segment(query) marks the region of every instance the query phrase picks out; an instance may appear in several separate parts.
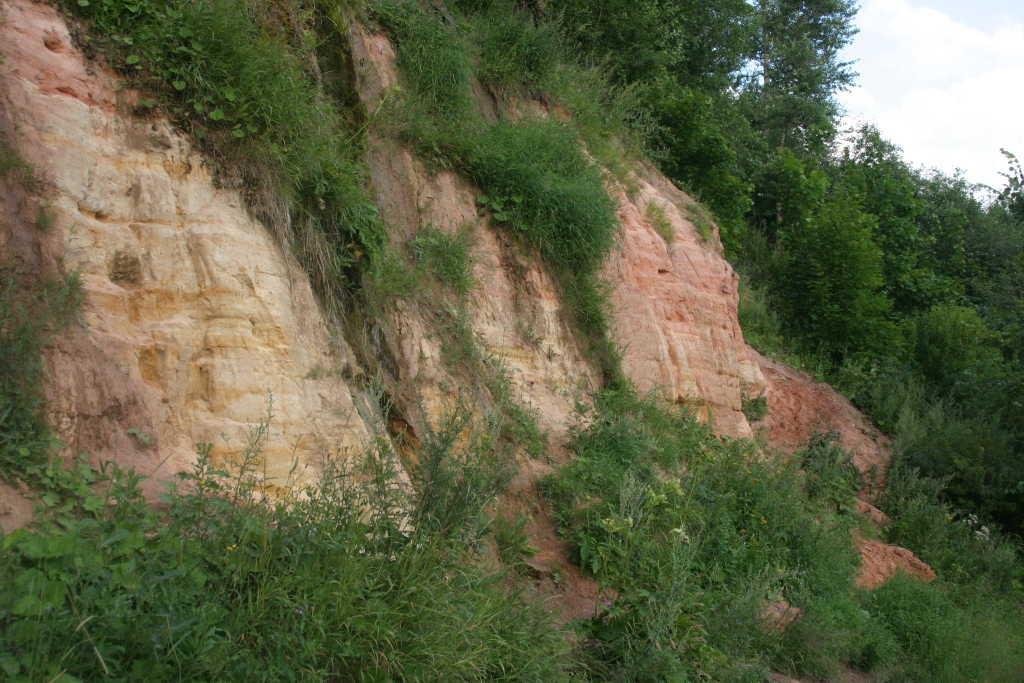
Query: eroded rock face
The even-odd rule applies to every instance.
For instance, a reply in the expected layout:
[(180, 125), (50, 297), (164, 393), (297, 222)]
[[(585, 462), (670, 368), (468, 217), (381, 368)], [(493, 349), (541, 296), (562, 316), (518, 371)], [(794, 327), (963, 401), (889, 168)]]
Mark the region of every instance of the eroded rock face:
[(766, 391), (768, 414), (758, 426), (767, 432), (769, 444), (787, 453), (802, 445), (815, 433), (833, 432), (838, 435), (840, 443), (853, 454), (854, 463), (863, 474), (874, 474), (880, 479), (889, 460), (888, 440), (850, 401), (826, 384), (817, 382), (808, 374), (780, 364), (751, 349), (751, 353), (760, 367), (767, 384)]
[[(345, 340), (324, 320), (305, 274), (281, 249), (268, 229), (250, 216), (237, 193), (216, 188), (200, 154), (163, 119), (142, 120), (129, 115), (117, 80), (77, 52), (62, 18), (51, 7), (24, 0), (10, 0), (0, 32), (2, 135), (50, 182), (49, 201), (58, 227), (47, 234), (34, 234), (25, 215), (7, 220), (3, 245), (45, 269), (79, 270), (85, 283), (87, 328), (66, 336), (50, 349), (47, 393), (54, 423), (72, 453), (83, 451), (137, 465), (147, 473), (166, 460), (160, 477), (188, 465), (197, 442), (213, 442), (219, 453), (240, 448), (248, 427), (266, 414), (270, 394), (274, 396), (274, 419), (266, 449), (269, 475), (283, 479), (297, 457), (301, 470), (321, 453), (360, 450), (374, 423), (364, 393), (345, 377), (361, 373)], [(615, 188), (622, 226), (620, 244), (604, 270), (614, 286), (615, 333), (624, 353), (624, 369), (644, 391), (654, 391), (670, 402), (698, 401), (722, 433), (746, 437), (751, 431), (740, 409), (742, 395), (757, 396), (765, 389), (762, 367), (743, 342), (736, 316), (738, 278), (722, 255), (716, 236), (702, 237), (690, 218), (692, 201), (652, 169), (640, 169), (629, 196)], [(475, 233), (477, 289), (467, 310), (484, 352), (500, 360), (522, 401), (533, 406), (558, 455), (575, 407), (599, 381), (574, 339), (555, 286), (538, 262), (519, 255), (500, 232), (478, 221), (474, 190), (452, 172), (429, 173), (410, 152), (388, 141), (372, 141), (369, 160), (380, 206), (397, 244), (428, 224), (447, 231), (471, 226)], [(401, 304), (378, 339), (405, 406), (422, 405), (435, 414), (465, 388), (442, 358), (440, 340), (423, 307)], [(398, 81), (387, 37), (356, 29), (350, 35), (360, 92), (371, 110)], [(650, 207), (658, 207), (667, 220), (668, 232), (653, 225)], [(127, 433), (132, 427), (155, 440), (150, 445)]]
[[(605, 276), (615, 287), (613, 302), (615, 334), (624, 354), (623, 368), (644, 392), (653, 391), (669, 402), (704, 404), (717, 429), (730, 436), (751, 436), (750, 428), (741, 410), (741, 395), (759, 396), (765, 388), (759, 369), (743, 341), (736, 314), (738, 277), (723, 256), (716, 234), (707, 242), (688, 218), (693, 201), (652, 168), (632, 179), (638, 190), (631, 196), (610, 186), (619, 203), (618, 215), (622, 226), (620, 245), (606, 265)], [(489, 351), (504, 359), (528, 401), (540, 410), (542, 427), (552, 432), (556, 446), (578, 397), (597, 385), (593, 369), (585, 362), (567, 325), (553, 284), (537, 262), (525, 262), (515, 256), (501, 233), (484, 224), (477, 228), (479, 259), (476, 276), (482, 285), (473, 310), (474, 327), (482, 334)], [(380, 144), (369, 154), (381, 205), (389, 222), (412, 232), (419, 225), (430, 224), (448, 229), (476, 221), (475, 192), (446, 170), (433, 177), (405, 152)], [(371, 112), (399, 80), (394, 68), (395, 54), (385, 36), (355, 27), (350, 34), (361, 95)], [(659, 206), (675, 237), (669, 243), (659, 234), (647, 211), (649, 205)]]
[[(694, 202), (653, 169), (647, 169), (643, 176), (635, 178), (639, 188), (632, 201), (622, 194), (618, 213), (622, 226), (622, 248), (611, 257), (605, 272), (616, 287), (613, 297), (617, 337), (622, 349), (624, 371), (637, 382), (641, 390), (659, 392), (666, 401), (678, 403), (703, 402), (718, 432), (737, 437), (751, 436), (751, 429), (741, 409), (743, 396), (758, 397), (766, 387), (759, 368), (744, 341), (737, 317), (739, 277), (722, 255), (717, 233), (709, 240), (704, 238), (689, 218)], [(649, 205), (659, 206), (674, 236), (667, 242), (650, 219)]]
[[(115, 458), (149, 474), (165, 461), (157, 476), (166, 476), (191, 462), (196, 442), (212, 442), (216, 453), (241, 448), (248, 428), (266, 415), (273, 395), (273, 420), (266, 450), (269, 476), (282, 481), (297, 458), (299, 473), (320, 454), (359, 448), (368, 432), (342, 374), (349, 359), (343, 342), (332, 342), (305, 273), (285, 255), (267, 229), (248, 215), (237, 193), (216, 189), (200, 155), (163, 120), (143, 121), (124, 114), (117, 81), (75, 50), (63, 19), (48, 5), (16, 0), (5, 2), (5, 21), (0, 27), (2, 126), (4, 138), (51, 183), (48, 199), (58, 228), (45, 235), (31, 235), (32, 227), (12, 225), (37, 243), (40, 264), (60, 262), (66, 271), (80, 271), (87, 295), (85, 328), (68, 335), (49, 352), (47, 394), (53, 423), (71, 452), (89, 451), (101, 459)], [(154, 440), (150, 445), (125, 432), (132, 427)]]

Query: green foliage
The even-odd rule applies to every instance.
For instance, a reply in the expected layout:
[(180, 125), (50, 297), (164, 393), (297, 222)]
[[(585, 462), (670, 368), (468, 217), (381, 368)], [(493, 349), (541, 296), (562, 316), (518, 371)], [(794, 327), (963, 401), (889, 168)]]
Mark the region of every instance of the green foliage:
[(822, 504), (836, 511), (852, 513), (854, 509), (852, 505), (862, 484), (860, 474), (853, 462), (852, 455), (841, 446), (839, 434), (833, 432), (813, 434), (807, 444), (794, 455), (801, 458), (802, 468), (805, 473), (805, 489), (810, 500), (815, 503)]
[(42, 180), (32, 165), (27, 162), (12, 148), (0, 141), (0, 176), (9, 182), (19, 184), (30, 194), (39, 196), (42, 192)]
[[(336, 293), (345, 287), (346, 274), (365, 254), (376, 258), (384, 248), (385, 235), (374, 205), (364, 187), (365, 174), (344, 113), (319, 91), (312, 73), (317, 59), (311, 24), (317, 20), (316, 10), (298, 0), (288, 3), (292, 27), (266, 6), (241, 0), (203, 0), (187, 3), (164, 0), (125, 2), (118, 0), (64, 0), (66, 9), (89, 21), (88, 48), (101, 53), (129, 82), (145, 88), (144, 105), (159, 106), (181, 127), (208, 141), (207, 150), (219, 160), (224, 178), (244, 188), (256, 212), (277, 228), (289, 224), (288, 212), (300, 242), (299, 253), (322, 293)], [(333, 17), (320, 17), (334, 31), (345, 30), (336, 11)]]
[(656, 104), (659, 128), (654, 141), (657, 155), (663, 158), (661, 165), (663, 172), (683, 187), (694, 193), (714, 211), (723, 229), (723, 241), (729, 251), (736, 251), (741, 245), (740, 239), (745, 227), (745, 215), (751, 206), (750, 195), (752, 187), (740, 178), (737, 154), (727, 132), (731, 128), (741, 127), (745, 123), (738, 117), (729, 120), (722, 112), (728, 112), (731, 104), (698, 89), (669, 90)]
[(539, 93), (546, 86), (550, 87), (550, 82), (559, 64), (560, 53), (557, 34), (550, 23), (536, 23), (523, 13), (516, 11), (513, 0), (489, 3), (487, 10), (471, 17), (472, 31), (480, 57), (476, 72), (481, 83), (518, 90), (524, 94)]
[(995, 336), (975, 309), (955, 306), (937, 306), (914, 320), (913, 330), (912, 353), (920, 375), (936, 389), (948, 391), (963, 372), (983, 362), (998, 362), (999, 352), (994, 346)]
[(571, 129), (561, 122), (549, 120), (525, 120), (514, 124), (502, 120), (491, 126), (466, 151), (462, 161), (466, 175), (491, 196), (523, 196), (523, 202), (505, 206), (512, 234), (543, 253), (560, 277), (572, 277), (574, 273), (595, 274), (611, 247), (617, 226), (614, 214), (614, 204), (605, 191), (600, 171), (585, 156)]
[[(554, 504), (559, 523), (578, 552), (581, 564), (619, 596), (581, 627), (595, 644), (602, 676), (625, 676), (624, 680), (657, 680), (674, 675), (710, 675), (716, 680), (752, 680), (770, 658), (801, 649), (795, 635), (792, 643), (760, 626), (763, 603), (783, 596), (802, 606), (815, 603), (825, 617), (852, 604), (850, 589), (855, 564), (847, 535), (852, 518), (844, 515), (851, 493), (848, 479), (821, 476), (805, 494), (794, 471), (800, 462), (783, 463), (764, 454), (753, 441), (719, 441), (709, 428), (689, 415), (617, 392), (600, 396), (598, 414), (586, 415), (571, 444), (577, 458), (546, 481), (545, 489)], [(821, 463), (836, 461), (827, 444), (810, 446), (806, 458), (820, 475), (837, 469)], [(826, 502), (842, 499), (842, 507)]]
[(548, 11), (561, 16), (567, 36), (587, 59), (597, 62), (608, 60), (621, 81), (653, 83), (671, 77), (685, 87), (697, 87), (708, 90), (730, 85), (734, 73), (743, 67), (748, 41), (752, 36), (754, 11), (748, 4), (738, 0), (728, 0), (712, 4), (691, 0), (672, 2), (657, 0), (590, 2), (583, 0), (552, 0)]
[(855, 74), (848, 63), (839, 62), (839, 55), (857, 31), (852, 22), (858, 8), (852, 0), (763, 0), (758, 3), (750, 57), (754, 65), (741, 101), (755, 128), (760, 130), (771, 147), (813, 150), (828, 140), (834, 130), (834, 118), (838, 109), (834, 96), (836, 92), (852, 85)]
[(697, 229), (698, 233), (705, 244), (713, 244), (716, 242), (712, 220), (709, 212), (698, 201), (687, 205), (687, 217)]
[(742, 411), (748, 422), (753, 423), (762, 420), (767, 416), (768, 412), (767, 396), (763, 395), (755, 398), (749, 398), (744, 393), (741, 405)]
[(514, 122), (504, 119), (487, 124), (473, 107), (470, 89), (470, 51), (462, 40), (431, 14), (413, 4), (374, 3), (373, 16), (388, 29), (396, 43), (398, 63), (408, 90), (409, 125), (403, 133), (421, 154), (442, 167), (454, 167), (483, 192), (481, 204), (526, 248), (539, 251), (561, 284), (567, 305), (605, 374), (611, 378), (617, 374), (617, 360), (607, 340), (605, 297), (598, 273), (616, 232), (615, 205), (605, 190), (601, 170), (586, 156), (570, 121), (522, 117)]
[(1021, 601), (1024, 596), (1024, 567), (1019, 540), (1004, 537), (981, 522), (975, 514), (958, 515), (941, 497), (944, 482), (922, 477), (897, 450), (896, 458), (889, 469), (881, 505), (893, 520), (887, 532), (889, 541), (909, 548), (932, 567), (939, 579), (935, 584), (923, 584), (899, 577), (865, 596), (864, 608), (881, 621), (905, 655), (901, 665), (892, 667), (892, 680), (974, 680), (1013, 681), (1024, 671), (1024, 645), (1018, 636), (1024, 624)]
[(895, 331), (885, 318), (892, 303), (881, 291), (883, 283), (881, 269), (882, 253), (873, 240), (876, 218), (860, 209), (855, 198), (848, 195), (827, 197), (829, 183), (823, 172), (809, 167), (789, 152), (779, 154), (778, 176), (780, 188), (785, 188), (786, 194), (779, 213), (778, 232), (784, 255), (773, 288), (790, 324), (804, 336), (811, 347), (820, 346), (840, 350), (886, 352), (895, 340)]
[(893, 667), (888, 679), (900, 681), (919, 680), (940, 681), (952, 683), (962, 681), (1017, 681), (1024, 673), (1024, 649), (1018, 636), (1024, 624), (1020, 611), (977, 592), (950, 593), (937, 586), (901, 576), (881, 586), (866, 597), (864, 605), (869, 614), (879, 621), (906, 658)]
[(473, 273), (473, 257), (474, 233), (472, 225), (467, 225), (455, 232), (448, 232), (429, 226), (419, 231), (409, 242), (409, 251), (414, 258), (436, 277), (441, 284), (451, 289), (460, 296), (466, 296), (474, 287), (476, 283)]
[(380, 310), (397, 300), (413, 298), (422, 288), (422, 273), (418, 271), (416, 263), (412, 263), (397, 250), (389, 250), (380, 258), (375, 260), (364, 276), (363, 285), (365, 297), (371, 308)]
[(665, 240), (666, 244), (671, 244), (675, 238), (675, 231), (671, 223), (667, 217), (663, 206), (653, 201), (649, 201), (645, 208), (645, 213), (647, 217), (651, 222), (660, 236)]
[(548, 453), (548, 435), (540, 430), (537, 423), (538, 413), (537, 409), (514, 394), (516, 387), (505, 368), (493, 357), (487, 359), (491, 375), (485, 383), (495, 404), (495, 411), (503, 415), (504, 419), (498, 430), (498, 436), (513, 446), (513, 450), (521, 447), (531, 458), (538, 458)]
[(536, 555), (540, 550), (530, 544), (530, 536), (525, 532), (530, 520), (525, 515), (517, 515), (513, 521), (509, 521), (506, 517), (498, 516), (493, 523), (493, 533), (499, 556), (504, 567), (522, 574), (528, 573), (529, 569), (526, 560)]
[[(853, 512), (860, 480), (849, 453), (836, 445), (834, 435), (819, 434), (788, 460), (777, 458), (750, 441), (717, 439), (708, 427), (684, 413), (663, 409), (620, 392), (601, 395), (596, 415), (584, 414), (570, 444), (577, 458), (544, 482), (560, 525), (586, 568), (613, 593), (596, 615), (576, 626), (589, 643), (589, 670), (594, 680), (672, 680), (672, 676), (721, 680), (759, 680), (768, 667), (814, 678), (836, 677), (842, 664), (873, 673), (882, 680), (1012, 680), (1024, 664), (1024, 644), (1019, 640), (1022, 567), (1015, 546), (988, 529), (958, 521), (936, 499), (940, 486), (912, 476), (899, 464), (891, 471), (883, 503), (894, 521), (889, 540), (914, 548), (939, 572), (940, 584), (926, 585), (899, 578), (872, 592), (855, 591), (852, 578), (858, 564), (848, 536), (860, 518)], [(800, 607), (803, 615), (784, 630), (771, 627), (764, 607), (779, 599)], [(950, 639), (948, 629), (958, 622), (971, 625)]]
[(999, 192), (999, 200), (1009, 214), (1015, 218), (1019, 223), (1024, 224), (1024, 173), (1020, 160), (1013, 154), (1005, 150), (1001, 150), (1009, 165), (1008, 173), (1002, 174), (1007, 180), (1007, 185)]
[(851, 145), (845, 149), (836, 166), (837, 182), (860, 199), (861, 207), (865, 212), (876, 217), (875, 240), (882, 252), (882, 272), (885, 293), (893, 300), (895, 310), (905, 313), (928, 307), (939, 301), (948, 300), (956, 289), (953, 283), (939, 277), (927, 256), (930, 239), (919, 229), (917, 221), (923, 203), (917, 196), (917, 182), (909, 166), (900, 156), (900, 149), (884, 139), (876, 129), (866, 126), (858, 132)]
[(425, 439), (417, 490), (408, 498), (390, 466), (395, 457), (380, 440), (357, 471), (329, 461), (318, 483), (300, 490), (284, 486), (285, 497), (276, 501), (260, 494), (260, 445), (267, 434), (267, 422), (253, 429), (246, 449), (218, 470), (204, 446), (197, 465), (164, 495), (167, 513), (158, 513), (141, 498), (141, 477), (112, 465), (100, 471), (83, 464), (65, 475), (76, 491), (44, 521), (40, 531), (20, 530), (1, 538), (0, 564), (0, 663), (12, 681), (61, 680), (259, 680), (561, 680), (568, 647), (548, 617), (475, 566), (481, 508), (489, 499), (490, 463), (492, 456), (475, 430), (464, 452), (445, 451), (466, 434), (465, 412), (453, 411)]
[(42, 392), (43, 366), (41, 351), (63, 328), (76, 321), (84, 298), (79, 277), (75, 272), (64, 279), (40, 282), (7, 264), (0, 268), (0, 475), (10, 483), (12, 477), (24, 475), (27, 467), (43, 461), (51, 440), (51, 432), (42, 415)]

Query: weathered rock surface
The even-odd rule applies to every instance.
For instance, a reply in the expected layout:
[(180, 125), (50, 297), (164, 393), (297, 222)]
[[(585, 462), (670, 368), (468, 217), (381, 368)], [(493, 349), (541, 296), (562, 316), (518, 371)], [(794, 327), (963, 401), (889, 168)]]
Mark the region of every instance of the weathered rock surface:
[[(637, 188), (631, 198), (616, 189), (622, 241), (605, 268), (605, 276), (615, 287), (613, 298), (616, 336), (624, 352), (624, 369), (644, 392), (654, 391), (670, 402), (704, 402), (717, 429), (732, 436), (750, 436), (750, 429), (741, 410), (741, 394), (758, 395), (765, 389), (760, 370), (744, 343), (737, 319), (738, 277), (723, 257), (717, 237), (707, 243), (688, 217), (693, 201), (652, 168), (632, 178)], [(539, 409), (543, 426), (556, 436), (564, 431), (575, 401), (569, 394), (594, 387), (595, 375), (581, 355), (564, 320), (556, 287), (537, 262), (526, 262), (509, 248), (503, 236), (484, 225), (479, 227), (477, 276), (481, 285), (473, 312), (474, 327), (482, 334), (489, 352), (503, 358), (529, 402)], [(382, 143), (371, 148), (370, 161), (382, 208), (389, 222), (412, 234), (417, 227), (430, 224), (449, 229), (476, 222), (476, 193), (447, 170), (432, 176), (407, 152)], [(395, 56), (385, 36), (356, 28), (350, 33), (360, 92), (371, 112), (399, 81), (394, 69)], [(650, 203), (661, 208), (675, 236), (669, 243), (659, 233), (646, 212)]]
[[(270, 476), (282, 482), (297, 458), (300, 471), (323, 454), (358, 450), (376, 428), (365, 392), (351, 377), (362, 373), (348, 344), (381, 349), (405, 410), (422, 404), (432, 414), (466, 388), (442, 361), (441, 340), (422, 306), (401, 304), (386, 326), (347, 341), (323, 316), (305, 274), (264, 225), (250, 217), (238, 193), (217, 188), (198, 151), (163, 119), (142, 120), (129, 114), (131, 93), (76, 49), (63, 19), (52, 7), (23, 0), (9, 0), (0, 30), (0, 49), (7, 58), (0, 68), (0, 135), (49, 181), (48, 199), (57, 227), (43, 235), (30, 226), (32, 211), (8, 187), (0, 247), (41, 272), (80, 271), (88, 294), (84, 326), (55, 343), (47, 355), (50, 414), (70, 453), (85, 451), (165, 477), (191, 463), (196, 442), (212, 442), (219, 453), (240, 448), (248, 428), (266, 414), (269, 396), (274, 396), (274, 418), (265, 448)], [(692, 200), (652, 169), (639, 169), (631, 195), (618, 191), (621, 240), (604, 273), (614, 285), (615, 331), (624, 353), (624, 369), (643, 388), (671, 402), (698, 401), (721, 432), (742, 437), (752, 433), (740, 409), (742, 396), (769, 391), (769, 433), (780, 446), (807, 433), (815, 410), (831, 401), (847, 411), (852, 437), (863, 421), (831, 391), (760, 358), (744, 344), (736, 315), (738, 277), (723, 257), (716, 237), (703, 238), (690, 219)], [(541, 429), (549, 432), (556, 457), (576, 405), (598, 381), (567, 324), (556, 286), (536, 260), (523, 257), (486, 223), (478, 222), (474, 190), (452, 172), (430, 173), (409, 151), (377, 139), (370, 146), (369, 161), (380, 207), (397, 243), (429, 225), (448, 230), (470, 225), (476, 234), (476, 290), (469, 311), (473, 329), (487, 354), (501, 360), (521, 400), (537, 409)], [(397, 82), (393, 52), (385, 36), (354, 28), (350, 36), (360, 92), (372, 110)], [(667, 241), (649, 218), (652, 204), (664, 212), (673, 237)], [(549, 466), (531, 461), (525, 475), (531, 479)], [(126, 432), (133, 427), (154, 440), (150, 445)], [(851, 445), (866, 452), (870, 435)]]
[[(750, 426), (741, 410), (743, 395), (759, 396), (766, 387), (761, 372), (743, 339), (737, 316), (739, 277), (722, 255), (718, 239), (706, 240), (688, 218), (693, 201), (656, 171), (645, 169), (643, 176), (635, 179), (639, 187), (634, 201), (620, 195), (619, 216), (623, 229), (621, 249), (614, 254), (606, 270), (615, 287), (613, 298), (617, 337), (623, 351), (623, 369), (645, 391), (655, 391), (669, 402), (684, 403), (696, 400), (704, 402), (718, 431), (733, 437), (751, 436)], [(647, 216), (648, 204), (658, 205), (671, 225), (675, 237), (668, 243)]]
[[(283, 480), (297, 457), (300, 471), (319, 454), (357, 448), (368, 432), (355, 406), (352, 392), (336, 371), (347, 362), (344, 344), (333, 343), (303, 270), (284, 254), (268, 230), (248, 215), (237, 193), (216, 189), (201, 156), (163, 120), (141, 120), (125, 114), (118, 82), (76, 51), (63, 19), (48, 5), (16, 0), (5, 2), (5, 20), (0, 26), (2, 128), (4, 140), (50, 182), (49, 203), (58, 228), (39, 236), (15, 219), (7, 223), (23, 242), (36, 241), (37, 262), (81, 273), (87, 295), (84, 327), (51, 348), (46, 392), (54, 425), (71, 452), (89, 451), (101, 459), (117, 459), (147, 473), (165, 477), (192, 461), (195, 442), (212, 442), (216, 452), (239, 449), (250, 426), (266, 415), (272, 394), (274, 416), (266, 449), (269, 477)], [(125, 432), (133, 427), (155, 440), (148, 446)]]

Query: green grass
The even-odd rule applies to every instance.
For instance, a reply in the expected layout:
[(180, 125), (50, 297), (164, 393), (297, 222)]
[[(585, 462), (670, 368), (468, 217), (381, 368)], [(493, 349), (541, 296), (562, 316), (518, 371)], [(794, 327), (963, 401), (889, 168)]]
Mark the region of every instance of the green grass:
[(74, 273), (62, 280), (41, 281), (8, 265), (0, 267), (0, 475), (9, 482), (15, 477), (23, 476), (27, 468), (44, 460), (52, 439), (52, 431), (43, 418), (42, 384), (44, 367), (41, 351), (66, 326), (76, 321), (84, 298), (78, 276)]
[(416, 261), (425, 268), (445, 287), (449, 288), (459, 296), (464, 298), (477, 285), (473, 274), (474, 256), (473, 252), (475, 240), (474, 233), (474, 226), (470, 224), (452, 232), (447, 232), (431, 226), (421, 229), (409, 242), (409, 251)]
[(39, 196), (43, 190), (43, 182), (35, 168), (27, 162), (12, 148), (0, 140), (0, 176), (10, 182), (20, 184), (29, 194)]
[(702, 240), (706, 244), (712, 244), (716, 243), (711, 213), (704, 206), (697, 202), (695, 202), (687, 206), (687, 217), (695, 226)]
[(664, 206), (650, 200), (645, 207), (645, 213), (660, 236), (665, 240), (666, 244), (671, 244), (675, 238), (675, 230), (666, 215)]
[[(577, 119), (519, 117), (515, 122), (503, 118), (489, 124), (477, 111), (472, 96), (472, 52), (468, 43), (431, 13), (410, 4), (372, 3), (372, 16), (387, 29), (395, 45), (407, 95), (397, 117), (406, 123), (402, 135), (430, 165), (454, 168), (480, 189), (482, 206), (490, 210), (491, 217), (527, 250), (539, 251), (561, 285), (568, 310), (608, 378), (617, 376), (617, 358), (607, 339), (608, 326), (606, 294), (597, 274), (613, 243), (616, 232), (615, 204), (605, 190), (603, 172), (585, 154)], [(510, 6), (503, 10), (509, 22), (524, 20), (512, 16)], [(591, 119), (581, 114), (579, 124)]]
[(507, 467), (462, 410), (453, 410), (425, 435), (411, 496), (395, 482), (394, 455), (379, 441), (355, 470), (329, 461), (318, 483), (274, 501), (260, 495), (261, 446), (269, 424), (256, 426), (245, 449), (219, 471), (202, 448), (196, 468), (165, 496), (167, 512), (158, 513), (141, 499), (138, 476), (111, 466), (101, 472), (83, 463), (66, 476), (82, 484), (83, 494), (52, 510), (40, 531), (18, 531), (0, 538), (0, 666), (11, 681), (168, 680), (417, 681), (562, 680), (569, 661), (567, 643), (543, 611), (503, 588), (501, 576), (488, 574), (477, 563), (482, 509), (507, 479)]
[(483, 84), (509, 89), (525, 97), (543, 95), (545, 89), (550, 88), (561, 57), (559, 38), (553, 26), (548, 23), (536, 24), (515, 9), (515, 3), (511, 0), (491, 3), (484, 11), (468, 13), (469, 35), (478, 56), (475, 72), (478, 79)]
[(492, 523), (494, 540), (498, 550), (498, 554), (504, 567), (522, 574), (528, 573), (530, 569), (526, 561), (538, 553), (539, 549), (530, 544), (530, 536), (525, 532), (530, 519), (524, 515), (517, 515), (513, 521), (499, 514)]

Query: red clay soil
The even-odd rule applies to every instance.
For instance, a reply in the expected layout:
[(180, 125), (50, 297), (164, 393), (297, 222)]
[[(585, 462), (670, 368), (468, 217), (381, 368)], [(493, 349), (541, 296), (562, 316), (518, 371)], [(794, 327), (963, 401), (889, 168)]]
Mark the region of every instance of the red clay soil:
[(868, 589), (873, 589), (892, 578), (900, 571), (924, 581), (930, 581), (935, 579), (934, 571), (909, 550), (875, 541), (864, 540), (858, 533), (854, 531), (854, 544), (862, 558), (862, 564), (855, 583)]
[(534, 570), (536, 579), (534, 597), (542, 602), (545, 608), (556, 615), (561, 623), (566, 624), (577, 619), (591, 617), (599, 607), (599, 585), (594, 578), (584, 575), (583, 570), (570, 560), (569, 544), (557, 534), (556, 527), (549, 504), (544, 501), (539, 504), (539, 509), (533, 516), (528, 532), (533, 534), (529, 542), (540, 550), (529, 563)]
[(874, 468), (879, 474), (883, 472), (889, 458), (887, 438), (866, 419), (852, 403), (829, 385), (815, 381), (810, 375), (775, 362), (751, 348), (751, 354), (757, 360), (767, 385), (766, 391), (768, 410), (767, 417), (754, 426), (764, 431), (770, 445), (785, 452), (791, 452), (806, 442), (812, 434), (830, 431), (838, 433), (843, 446), (854, 454), (854, 463), (861, 472), (868, 473)]

